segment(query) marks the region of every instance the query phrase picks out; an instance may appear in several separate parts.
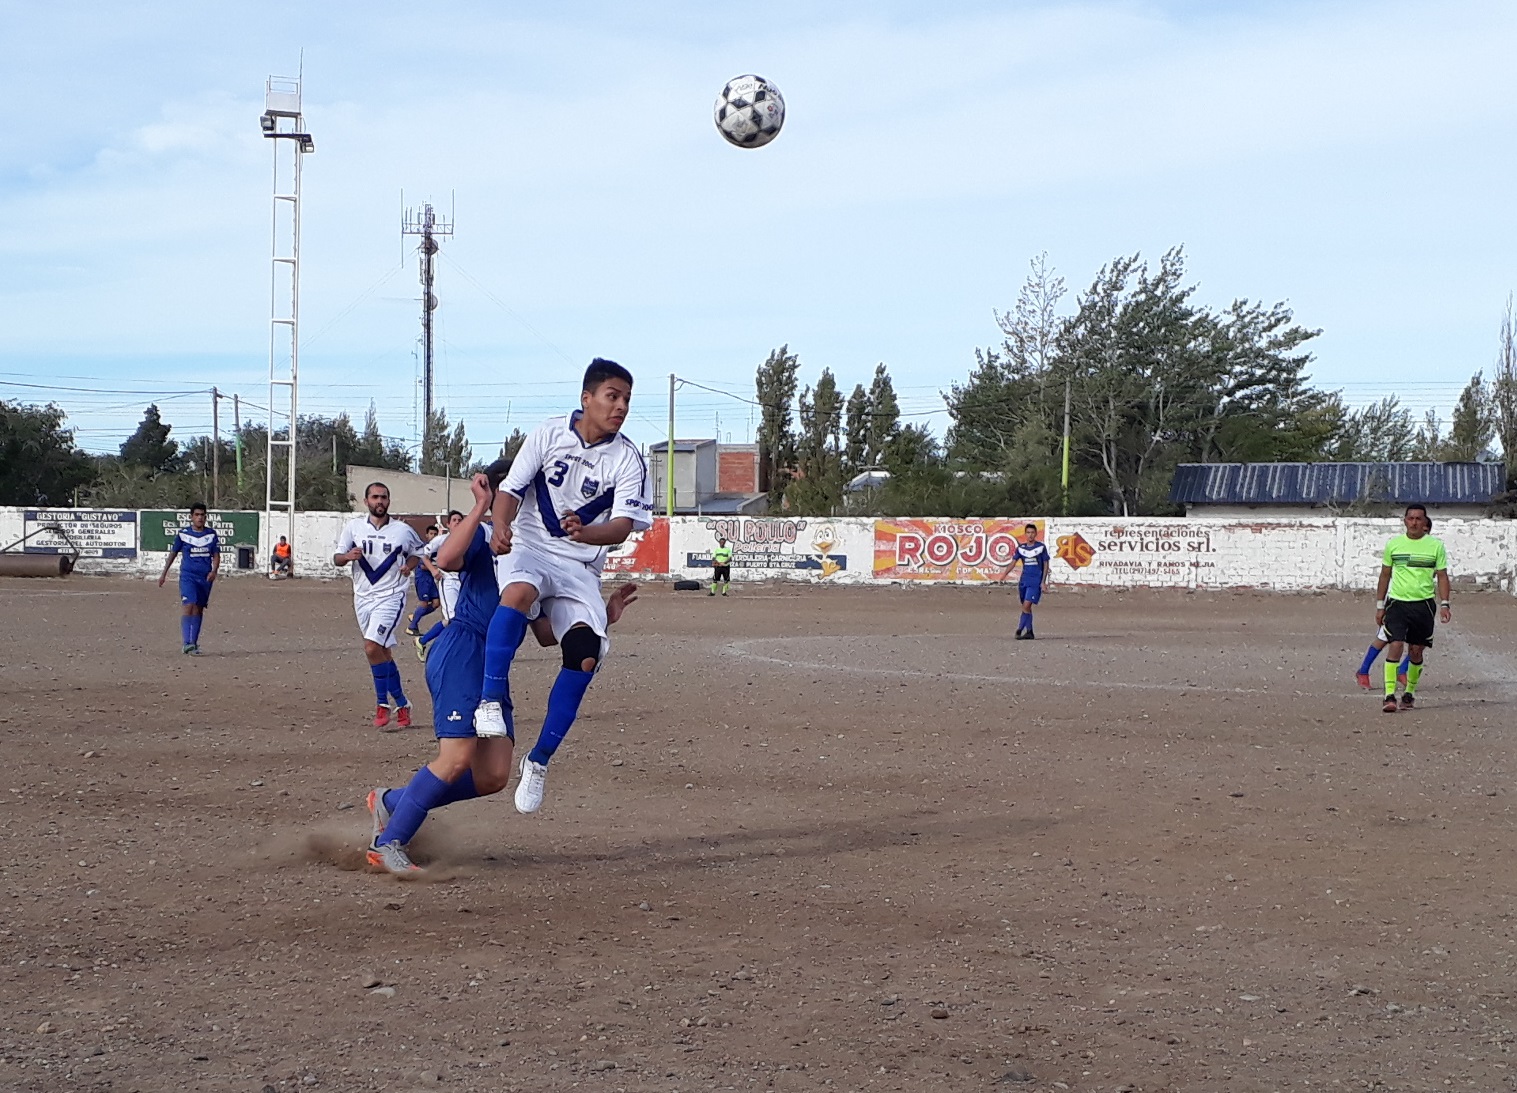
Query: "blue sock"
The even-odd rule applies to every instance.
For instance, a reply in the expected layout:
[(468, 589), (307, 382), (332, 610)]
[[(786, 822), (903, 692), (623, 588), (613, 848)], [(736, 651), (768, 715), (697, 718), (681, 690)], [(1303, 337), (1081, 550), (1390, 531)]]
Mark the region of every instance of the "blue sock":
[(392, 660), (387, 662), (388, 668), (386, 687), (389, 694), (398, 708), (409, 704), (403, 691), (397, 663)]
[[(442, 799), (431, 807), (438, 808), (465, 800), (475, 799), (480, 796), (476, 788), (472, 770), (466, 770), (458, 779), (451, 783), (447, 783), (447, 790)], [(404, 795), (405, 790), (392, 788), (384, 791), (382, 801), (385, 809), (393, 815)]]
[(479, 798), (479, 794), (476, 787), (472, 770), (466, 770), (460, 777), (451, 783), (447, 783), (447, 791), (434, 808), (447, 806), (457, 802)]
[(1359, 669), (1358, 674), (1367, 674), (1380, 654), (1381, 650), (1372, 644), (1368, 649)]
[(1019, 628), (1023, 630), (1028, 630), (1032, 628), (1032, 613), (1024, 612), (1020, 615)]
[(527, 616), (512, 607), (498, 606), (493, 615), (487, 632), (482, 693), (482, 701), (505, 702), (509, 691), (509, 672), (516, 651), (524, 639), (528, 624)]
[(445, 629), (445, 624), (440, 621), (432, 626), (420, 639), (423, 644), (429, 644), (437, 638)]
[(577, 716), (578, 709), (595, 673), (562, 668), (550, 692), (544, 724), (537, 741), (529, 755), (532, 762), (546, 765), (562, 742)]
[(186, 615), (181, 615), (181, 630), (182, 644), (187, 646), (193, 643), (191, 624), (192, 616)]
[(203, 615), (197, 615), (189, 616), (191, 624), (190, 631), (192, 644), (198, 644), (203, 621)]
[(393, 812), (389, 823), (376, 842), (377, 846), (392, 842), (409, 843), (425, 820), (428, 812), (442, 802), (450, 786), (437, 777), (427, 766), (423, 766), (412, 778)]
[(1398, 667), (1398, 675), (1402, 676), (1406, 676), (1408, 672), (1408, 668), (1411, 662), (1409, 654), (1406, 654)]
[(413, 630), (418, 629), (421, 619), (431, 612), (432, 608), (424, 604), (416, 608), (411, 617), (409, 628)]
[(387, 691), (388, 675), (388, 662), (370, 665), (378, 705), (388, 705)]

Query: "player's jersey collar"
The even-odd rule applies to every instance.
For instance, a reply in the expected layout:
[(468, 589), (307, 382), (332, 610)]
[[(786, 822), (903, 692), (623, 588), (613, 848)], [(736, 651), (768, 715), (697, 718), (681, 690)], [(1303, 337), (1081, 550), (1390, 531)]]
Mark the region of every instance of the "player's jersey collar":
[(602, 439), (592, 444), (585, 441), (583, 435), (579, 433), (576, 427), (577, 423), (582, 416), (582, 410), (574, 410), (569, 417), (569, 429), (578, 440), (584, 449), (603, 446), (612, 442), (620, 436), (620, 432), (612, 432)]

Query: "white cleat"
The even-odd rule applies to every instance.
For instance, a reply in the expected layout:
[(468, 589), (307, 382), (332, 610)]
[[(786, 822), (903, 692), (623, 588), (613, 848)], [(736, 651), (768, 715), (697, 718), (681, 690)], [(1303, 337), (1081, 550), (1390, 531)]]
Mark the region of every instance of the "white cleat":
[(473, 722), (476, 736), (484, 738), (500, 738), (509, 736), (501, 703), (491, 701), (481, 702), (475, 712)]
[(520, 813), (529, 814), (536, 812), (542, 804), (548, 767), (534, 762), (528, 757), (524, 757), (521, 764), (521, 778), (514, 794), (515, 806)]

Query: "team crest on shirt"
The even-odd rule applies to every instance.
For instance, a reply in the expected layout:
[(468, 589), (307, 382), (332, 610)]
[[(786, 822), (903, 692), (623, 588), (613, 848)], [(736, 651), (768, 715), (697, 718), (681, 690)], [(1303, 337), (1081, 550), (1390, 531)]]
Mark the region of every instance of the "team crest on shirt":
[(596, 479), (587, 478), (582, 482), (581, 491), (583, 496), (587, 499), (593, 499), (600, 491), (600, 482)]

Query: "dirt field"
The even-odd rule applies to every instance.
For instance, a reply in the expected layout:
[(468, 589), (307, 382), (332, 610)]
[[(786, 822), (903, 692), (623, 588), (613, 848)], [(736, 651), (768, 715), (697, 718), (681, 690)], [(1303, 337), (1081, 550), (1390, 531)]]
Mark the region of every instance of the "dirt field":
[[(1457, 595), (1454, 626), (1440, 629), (1415, 712), (1386, 715), (1351, 680), (1372, 628), (1368, 597), (1054, 591), (1043, 604), (1037, 643), (1012, 642), (1016, 608), (1003, 589), (740, 588), (726, 600), (650, 587), (619, 629), (614, 654), (554, 766), (543, 811), (523, 818), (506, 795), (453, 807), (433, 818), (415, 845), (432, 877), (413, 884), (360, 870), (369, 787), (401, 784), (433, 751), (429, 730), (382, 735), (367, 724), (372, 694), (344, 583), (231, 581), (218, 588), (197, 662), (179, 654), (175, 596), (141, 580), (0, 581), (0, 733), (6, 744), (0, 942), (0, 1088), (7, 1091), (336, 1090), (1224, 1090), (1514, 1089), (1514, 751), (1517, 747), (1517, 598)], [(517, 662), (518, 712), (530, 740), (558, 659), (534, 647)], [(429, 725), (420, 665), (404, 650), (402, 676)]]

